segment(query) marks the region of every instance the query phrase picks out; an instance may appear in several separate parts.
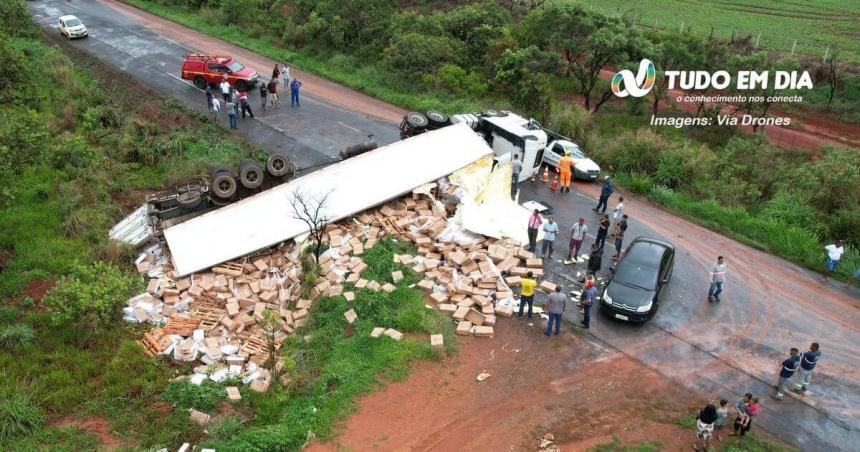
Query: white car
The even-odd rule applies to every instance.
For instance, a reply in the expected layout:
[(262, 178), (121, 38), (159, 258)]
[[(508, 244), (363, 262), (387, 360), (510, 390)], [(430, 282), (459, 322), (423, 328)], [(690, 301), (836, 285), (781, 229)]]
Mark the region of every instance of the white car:
[(600, 174), (600, 167), (586, 155), (578, 145), (572, 142), (565, 140), (556, 140), (547, 147), (543, 157), (543, 162), (557, 168), (559, 160), (563, 157), (566, 152), (570, 152), (572, 158), (575, 164), (573, 177), (576, 179), (591, 180), (596, 180)]
[(59, 18), (59, 24), (58, 26), (60, 33), (70, 39), (86, 37), (89, 35), (86, 27), (80, 19), (73, 15), (66, 15)]

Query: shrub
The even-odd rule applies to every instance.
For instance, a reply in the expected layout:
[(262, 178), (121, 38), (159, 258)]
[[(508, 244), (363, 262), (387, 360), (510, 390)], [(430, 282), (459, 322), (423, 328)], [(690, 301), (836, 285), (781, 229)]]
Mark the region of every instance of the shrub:
[(203, 411), (210, 411), (216, 409), (219, 401), (225, 398), (226, 394), (224, 388), (209, 381), (205, 381), (199, 386), (190, 383), (186, 381), (180, 382), (172, 382), (165, 390), (163, 396), (165, 400), (171, 402), (176, 408), (183, 409), (188, 409), (192, 408)]
[(14, 394), (0, 398), (0, 440), (6, 440), (21, 435), (29, 434), (40, 427), (45, 423), (46, 418), (40, 407), (27, 398), (19, 394)]
[(10, 324), (15, 323), (19, 315), (18, 310), (12, 307), (0, 307), (0, 325), (6, 325)]
[(114, 265), (99, 262), (91, 265), (78, 265), (71, 275), (62, 277), (55, 288), (44, 297), (43, 301), (51, 310), (52, 322), (56, 325), (81, 324), (95, 328), (106, 324), (117, 317), (119, 305), (141, 288), (139, 280), (123, 273)]
[(30, 325), (22, 324), (15, 325), (11, 325), (0, 328), (0, 349), (11, 351), (32, 344), (36, 338), (36, 333)]
[(385, 64), (398, 73), (406, 80), (419, 81), (423, 75), (436, 73), (441, 66), (447, 63), (459, 63), (463, 45), (450, 37), (425, 35), (417, 33), (409, 33), (404, 35), (395, 37), (383, 53)]
[(439, 69), (437, 78), (439, 87), (459, 97), (477, 97), (485, 94), (487, 90), (487, 85), (481, 80), (481, 75), (474, 71), (468, 72), (459, 66), (452, 64), (445, 64)]
[(568, 136), (583, 148), (588, 148), (591, 141), (592, 127), (593, 127), (591, 113), (577, 103), (561, 102), (557, 102), (552, 105), (547, 123), (548, 128), (552, 129), (563, 135)]

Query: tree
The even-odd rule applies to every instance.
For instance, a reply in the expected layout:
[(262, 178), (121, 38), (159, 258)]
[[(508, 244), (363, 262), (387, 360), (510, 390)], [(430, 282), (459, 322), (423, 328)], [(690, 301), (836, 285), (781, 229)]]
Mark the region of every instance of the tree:
[(472, 66), (479, 65), (484, 59), (492, 41), (502, 36), (505, 28), (512, 22), (511, 14), (506, 10), (500, 7), (496, 1), (487, 1), (481, 3), (459, 6), (442, 16), (445, 29), (453, 36), (464, 43), (467, 55), (466, 66)]
[(258, 324), (266, 337), (269, 369), (273, 376), (277, 379), (279, 375), (276, 375), (277, 369), (276, 363), (277, 361), (277, 352), (278, 348), (277, 338), (284, 324), (283, 320), (281, 319), (280, 314), (270, 309), (264, 309), (261, 317), (257, 317), (256, 323)]
[(658, 112), (660, 102), (665, 99), (668, 88), (668, 80), (665, 76), (665, 70), (687, 70), (702, 67), (702, 58), (706, 56), (708, 44), (704, 39), (694, 35), (672, 31), (661, 30), (646, 33), (644, 37), (651, 44), (643, 50), (644, 55), (654, 62), (656, 70), (656, 79), (652, 91), (652, 111), (655, 116)]
[(408, 33), (401, 36), (395, 37), (383, 53), (383, 59), (388, 66), (409, 80), (414, 81), (420, 80), (424, 75), (435, 74), (443, 64), (459, 64), (463, 50), (461, 43), (452, 38), (444, 36), (434, 36), (415, 33)]
[(396, 12), (397, 4), (396, 0), (295, 0), (292, 4), (292, 20), (297, 26), (297, 32), (301, 40), (309, 40), (324, 47), (343, 51), (350, 50), (375, 51), (384, 47), (389, 37), (387, 25)]
[(828, 100), (827, 105), (829, 110), (841, 77), (844, 68), (837, 63), (838, 49), (834, 47), (829, 59), (824, 62), (825, 75), (829, 85)]
[(43, 303), (51, 309), (51, 318), (55, 326), (74, 325), (92, 330), (108, 324), (119, 315), (119, 306), (140, 289), (139, 279), (126, 275), (115, 266), (107, 263), (98, 262), (91, 265), (80, 265), (74, 269), (71, 275), (62, 277), (55, 288), (43, 298)]
[(331, 193), (330, 191), (320, 197), (315, 198), (297, 190), (290, 201), (293, 212), (293, 218), (300, 220), (307, 226), (309, 234), (314, 242), (314, 255), (318, 262), (321, 252), (325, 226), (332, 220), (325, 211), (328, 198)]
[(562, 64), (557, 54), (543, 51), (534, 46), (511, 50), (506, 50), (493, 69), (495, 74), (493, 80), (497, 90), (504, 93), (519, 107), (542, 118), (547, 115), (552, 97), (552, 92), (548, 74), (554, 74)]

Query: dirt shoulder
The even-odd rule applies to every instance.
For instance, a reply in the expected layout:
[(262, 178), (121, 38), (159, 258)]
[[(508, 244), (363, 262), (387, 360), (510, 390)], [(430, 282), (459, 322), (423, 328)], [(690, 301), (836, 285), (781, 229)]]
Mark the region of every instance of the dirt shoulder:
[[(541, 436), (551, 432), (561, 450), (583, 450), (617, 440), (620, 445), (655, 443), (665, 450), (689, 449), (695, 432), (678, 424), (679, 419), (687, 418), (704, 406), (705, 400), (626, 356), (605, 346), (588, 334), (577, 334), (566, 324), (561, 337), (544, 337), (541, 320), (499, 319), (494, 339), (462, 338), (459, 352), (440, 363), (420, 363), (406, 381), (389, 385), (361, 401), (359, 411), (347, 420), (339, 437), (329, 443), (314, 443), (309, 451), (358, 450), (536, 450)], [(477, 383), (476, 376), (484, 370), (493, 375), (485, 381)]]

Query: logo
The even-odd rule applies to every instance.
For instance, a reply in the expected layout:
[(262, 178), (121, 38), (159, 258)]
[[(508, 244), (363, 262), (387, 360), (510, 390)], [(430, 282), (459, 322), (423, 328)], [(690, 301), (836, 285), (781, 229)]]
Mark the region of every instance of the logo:
[[(636, 97), (642, 97), (648, 94), (654, 85), (656, 77), (656, 72), (654, 64), (648, 59), (643, 59), (640, 63), (638, 73), (634, 76), (633, 72), (629, 70), (623, 70), (616, 73), (611, 82), (611, 88), (614, 94), (619, 97), (625, 97), (629, 96)], [(621, 87), (623, 80), (624, 88)]]

